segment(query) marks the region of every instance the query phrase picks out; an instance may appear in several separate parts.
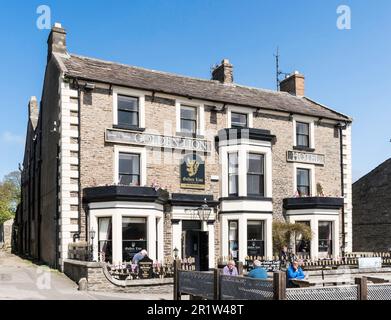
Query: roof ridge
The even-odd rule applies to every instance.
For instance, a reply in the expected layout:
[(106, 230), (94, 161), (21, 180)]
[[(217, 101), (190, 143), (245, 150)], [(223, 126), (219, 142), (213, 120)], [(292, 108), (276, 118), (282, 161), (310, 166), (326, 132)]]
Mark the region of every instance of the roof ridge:
[[(117, 65), (141, 70), (151, 72), (172, 76), (200, 81), (224, 86), (225, 87), (239, 87), (247, 89), (270, 93), (278, 95), (278, 94), (291, 95), (289, 93), (280, 91), (276, 91), (269, 89), (262, 88), (244, 85), (236, 83), (228, 84), (224, 84), (217, 80), (208, 79), (196, 77), (188, 76), (176, 73), (152, 69), (126, 64), (118, 62), (89, 57), (77, 54), (72, 53), (69, 55), (77, 58), (86, 59), (94, 61)], [(299, 97), (293, 96), (297, 98)]]

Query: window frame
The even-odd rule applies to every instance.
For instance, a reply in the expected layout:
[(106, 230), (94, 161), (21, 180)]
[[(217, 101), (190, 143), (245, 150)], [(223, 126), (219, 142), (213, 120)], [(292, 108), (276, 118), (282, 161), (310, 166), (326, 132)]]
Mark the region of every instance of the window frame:
[[(293, 133), (293, 148), (298, 150), (302, 149), (302, 150), (311, 152), (315, 151), (315, 121), (317, 120), (311, 117), (299, 115), (292, 115)], [(309, 146), (307, 147), (298, 145), (297, 132), (297, 122), (302, 123), (308, 124), (309, 126)]]
[[(118, 178), (119, 184), (121, 180), (121, 176), (129, 176), (133, 177), (137, 175), (138, 179), (136, 186), (140, 186), (141, 184), (141, 170), (142, 172), (141, 165), (141, 155), (138, 153), (122, 152), (120, 151), (118, 155), (118, 161), (120, 161), (121, 155), (128, 155), (137, 156), (138, 160), (138, 164), (139, 172), (138, 174), (131, 173), (133, 174), (123, 173), (121, 173), (119, 163), (118, 166)], [(135, 185), (130, 185), (133, 186)]]
[[(232, 196), (231, 197), (240, 195), (239, 194), (239, 152), (235, 151), (231, 152), (229, 152), (227, 153), (228, 159), (228, 168), (227, 172), (228, 176), (228, 196)], [(236, 173), (231, 173), (230, 170), (230, 156), (233, 156), (231, 155), (236, 155), (237, 162), (236, 167)], [(231, 177), (236, 177), (236, 193), (231, 193), (230, 189), (231, 181)]]
[[(300, 121), (296, 121), (296, 145), (294, 146), (301, 148), (311, 148), (311, 124), (307, 122)], [(308, 134), (299, 133), (298, 130), (298, 126), (301, 125), (306, 125), (308, 129)], [(307, 145), (305, 145), (299, 144), (299, 137), (306, 137), (307, 143)]]
[[(312, 191), (311, 184), (312, 186), (311, 179), (312, 181), (311, 174), (311, 169), (308, 168), (298, 167), (296, 169), (296, 192), (298, 192), (299, 196), (302, 197), (307, 197), (311, 196), (312, 192)], [(302, 195), (299, 190), (299, 186), (298, 179), (297, 179), (299, 171), (299, 170), (303, 171), (307, 171), (308, 173), (308, 192), (306, 195)], [(301, 187), (305, 187), (307, 186), (301, 185), (300, 186)]]
[(136, 154), (140, 155), (140, 186), (145, 186), (147, 181), (147, 152), (145, 147), (133, 147), (127, 146), (115, 145), (114, 147), (113, 168), (114, 168), (113, 177), (114, 184), (119, 184), (119, 154), (122, 153)]
[[(197, 107), (189, 105), (183, 104), (181, 104), (180, 109), (180, 132), (186, 134), (197, 135), (198, 129), (198, 111)], [(187, 108), (188, 109), (193, 109), (195, 112), (195, 117), (194, 119), (186, 118), (182, 116), (182, 110)], [(186, 121), (194, 123), (194, 131), (184, 131), (182, 125), (182, 121)]]
[[(239, 129), (248, 128), (249, 126), (249, 114), (247, 113), (239, 112), (235, 111), (231, 111), (230, 115), (231, 119), (231, 128), (235, 129)], [(244, 116), (245, 116), (246, 119), (245, 126), (238, 125), (234, 125), (232, 120), (233, 116), (233, 114)]]
[[(246, 157), (247, 165), (246, 175), (247, 191), (247, 196), (250, 196), (265, 197), (265, 182), (266, 184), (265, 177), (266, 165), (265, 160), (266, 162), (266, 158), (265, 154), (254, 152), (249, 151), (248, 153), (247, 151), (247, 159)], [(262, 161), (263, 173), (249, 172), (250, 168), (249, 167), (249, 163), (250, 155), (256, 155), (261, 157)], [(262, 180), (260, 177), (260, 184), (262, 181), (262, 185), (259, 186), (260, 188), (261, 193), (250, 193), (249, 190), (249, 176), (262, 176)], [(261, 189), (262, 186), (262, 191)]]
[[(145, 96), (151, 93), (145, 91), (128, 88), (121, 87), (117, 86), (113, 86), (112, 90), (112, 94), (113, 98), (112, 102), (113, 128), (128, 130), (135, 130), (139, 131), (145, 129)], [(138, 100), (138, 126), (126, 125), (118, 125), (118, 96), (125, 96), (139, 99)]]
[[(133, 127), (140, 128), (140, 98), (138, 97), (127, 95), (121, 94), (117, 94), (117, 125), (121, 127)], [(134, 111), (123, 108), (120, 108), (119, 100), (121, 97), (135, 99), (137, 102), (137, 111)], [(119, 119), (120, 117), (120, 112), (125, 113), (131, 114), (135, 114), (137, 119), (136, 124), (137, 125), (133, 124), (120, 123)]]

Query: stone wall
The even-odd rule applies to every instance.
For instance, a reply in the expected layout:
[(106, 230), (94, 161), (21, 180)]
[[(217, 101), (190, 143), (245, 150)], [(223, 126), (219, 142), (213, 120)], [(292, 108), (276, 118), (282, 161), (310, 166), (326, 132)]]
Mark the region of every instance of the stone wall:
[[(99, 84), (92, 93), (82, 92), (80, 102), (80, 178), (81, 190), (87, 187), (110, 184), (114, 183), (114, 145), (104, 141), (105, 129), (113, 127), (113, 96), (109, 86)], [(287, 116), (254, 113), (254, 127), (270, 130), (277, 138), (272, 147), (273, 163), (273, 197), (274, 219), (284, 220), (284, 215), (282, 202), (284, 198), (294, 196), (293, 176), (293, 164), (286, 161), (286, 152), (293, 148), (293, 121)], [(153, 182), (157, 182), (171, 193), (212, 194), (216, 200), (220, 197), (220, 182), (211, 182), (211, 175), (219, 176), (221, 181), (221, 168), (217, 151), (213, 149), (211, 153), (205, 156), (206, 166), (205, 176), (206, 180), (205, 190), (184, 189), (180, 188), (180, 161), (184, 153), (177, 150), (163, 150), (155, 148), (147, 147), (147, 177), (146, 185), (150, 186)], [(340, 154), (339, 137), (332, 125), (315, 122), (315, 153), (325, 154), (325, 167), (315, 166), (315, 182), (322, 185), (325, 195), (334, 196), (341, 196)], [(175, 100), (146, 94), (145, 100), (145, 122), (146, 132), (160, 133), (166, 135), (176, 135), (176, 111)], [(205, 137), (210, 140), (217, 135), (219, 130), (227, 126), (227, 110), (217, 112), (211, 107), (205, 104)], [(168, 256), (172, 256), (171, 231), (170, 217), (166, 217), (164, 223), (164, 253)], [(217, 220), (215, 227), (216, 233), (216, 256), (220, 256), (220, 242), (219, 225)], [(81, 225), (85, 227), (86, 223), (86, 208), (81, 213)]]
[(391, 247), (391, 158), (362, 178), (353, 184), (353, 250), (357, 252), (378, 252), (389, 251)]
[(87, 279), (87, 290), (92, 291), (112, 292), (133, 293), (173, 293), (173, 278), (157, 279), (133, 280), (123, 281), (117, 280), (111, 277), (103, 263), (93, 262), (85, 262), (73, 260), (64, 260), (64, 273), (71, 279), (77, 283), (82, 279)]

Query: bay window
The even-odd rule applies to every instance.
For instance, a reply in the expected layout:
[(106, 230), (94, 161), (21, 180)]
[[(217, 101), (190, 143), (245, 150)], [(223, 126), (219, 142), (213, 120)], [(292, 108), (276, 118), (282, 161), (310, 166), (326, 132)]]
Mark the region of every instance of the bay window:
[(229, 254), (231, 259), (237, 260), (240, 257), (238, 256), (239, 250), (239, 242), (238, 227), (239, 221), (235, 220), (236, 221), (230, 221), (228, 222), (229, 226), (229, 244), (228, 242), (229, 250)]
[(248, 221), (247, 222), (247, 255), (250, 256), (264, 256), (264, 221), (260, 220), (256, 220), (252, 221), (250, 220)]
[(228, 156), (228, 190), (229, 196), (237, 196), (238, 194), (239, 179), (238, 160), (238, 153), (229, 153)]
[(106, 217), (102, 218), (98, 218), (98, 251), (99, 261), (104, 262), (112, 262), (112, 219), (109, 217)]
[(136, 253), (140, 252), (142, 250), (147, 250), (147, 222), (145, 218), (122, 217), (122, 255), (124, 261), (131, 261)]
[(332, 222), (330, 221), (319, 221), (318, 226), (318, 240), (319, 238), (318, 250), (319, 254), (327, 255), (331, 255), (333, 254), (332, 245)]

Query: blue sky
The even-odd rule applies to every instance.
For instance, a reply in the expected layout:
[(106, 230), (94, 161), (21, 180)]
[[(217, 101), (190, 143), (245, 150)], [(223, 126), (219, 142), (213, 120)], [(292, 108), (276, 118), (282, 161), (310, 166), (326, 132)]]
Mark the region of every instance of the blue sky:
[[(281, 68), (286, 72), (298, 70), (306, 75), (306, 95), (354, 118), (353, 137), (353, 177), (357, 179), (390, 157), (391, 79), (391, 42), (389, 38), (391, 30), (391, 0), (314, 1), (310, 0), (261, 1), (175, 0), (158, 1), (148, 0), (120, 1), (82, 1), (16, 1), (2, 3), (0, 26), (1, 49), (0, 54), (2, 76), (0, 80), (1, 95), (0, 116), (0, 149), (3, 155), (0, 162), (0, 177), (18, 167), (18, 163), (22, 162), (27, 119), (27, 104), (31, 94), (40, 97), (46, 59), (48, 30), (40, 30), (36, 27), (37, 7), (44, 4), (51, 8), (52, 22), (60, 21), (68, 32), (68, 47), (70, 52), (165, 71), (209, 79), (211, 66), (228, 57), (234, 65), (235, 83), (270, 89), (275, 89), (275, 68), (273, 54), (279, 45), (281, 54)], [(339, 5), (349, 5), (352, 12), (351, 30), (339, 30), (336, 26), (338, 15), (336, 11)]]

